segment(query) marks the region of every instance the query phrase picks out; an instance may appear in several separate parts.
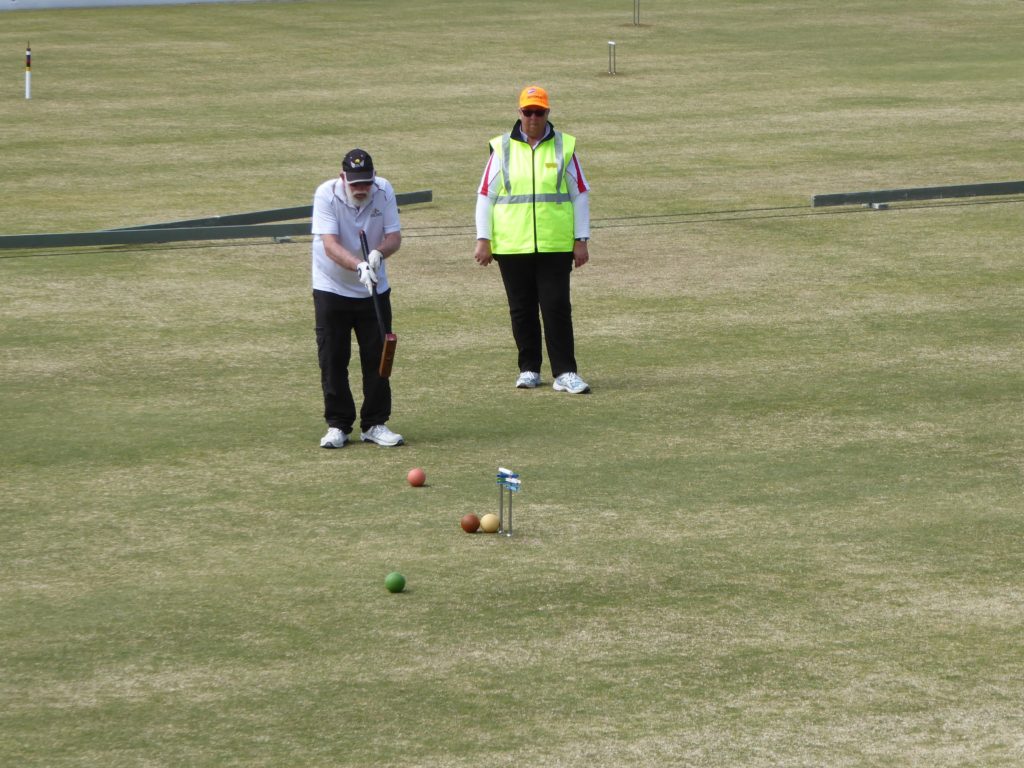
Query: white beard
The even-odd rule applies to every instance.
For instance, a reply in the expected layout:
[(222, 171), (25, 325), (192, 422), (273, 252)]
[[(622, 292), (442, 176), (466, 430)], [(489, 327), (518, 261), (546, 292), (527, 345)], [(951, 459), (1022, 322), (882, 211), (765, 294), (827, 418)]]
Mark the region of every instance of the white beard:
[(365, 198), (361, 201), (355, 198), (351, 188), (347, 183), (343, 183), (346, 197), (349, 203), (356, 208), (360, 209), (370, 202), (373, 194), (367, 193)]

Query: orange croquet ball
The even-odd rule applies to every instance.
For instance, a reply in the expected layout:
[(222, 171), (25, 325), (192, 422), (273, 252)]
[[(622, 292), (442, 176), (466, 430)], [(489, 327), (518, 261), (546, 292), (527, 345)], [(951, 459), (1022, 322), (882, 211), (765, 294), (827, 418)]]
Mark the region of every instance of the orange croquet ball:
[(480, 528), (480, 520), (476, 514), (468, 513), (461, 518), (460, 525), (463, 530), (468, 533), (474, 533)]
[(415, 468), (410, 470), (407, 476), (407, 479), (410, 485), (414, 487), (420, 487), (424, 485), (426, 481), (426, 475), (423, 469), (419, 468)]
[(497, 515), (492, 513), (490, 513), (483, 516), (480, 520), (480, 528), (486, 533), (495, 533), (499, 527), (499, 519)]

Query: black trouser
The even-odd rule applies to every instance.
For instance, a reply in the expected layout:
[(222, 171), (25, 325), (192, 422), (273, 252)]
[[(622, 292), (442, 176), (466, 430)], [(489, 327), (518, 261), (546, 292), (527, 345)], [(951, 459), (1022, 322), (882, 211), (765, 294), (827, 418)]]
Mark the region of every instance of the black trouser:
[[(324, 402), (324, 416), (328, 426), (337, 428), (346, 434), (351, 433), (356, 416), (355, 405), (349, 382), (348, 367), (351, 356), (351, 337), (354, 329), (358, 345), (362, 377), (363, 402), (360, 411), (360, 429), (365, 432), (373, 426), (387, 423), (391, 414), (391, 390), (389, 380), (379, 377), (379, 366), (383, 344), (372, 298), (358, 299), (345, 297), (329, 292), (313, 290), (316, 337)], [(380, 308), (386, 328), (390, 328), (391, 318), (390, 291), (379, 295)]]
[(498, 262), (508, 300), (513, 336), (519, 352), (518, 359), (519, 371), (541, 372), (542, 344), (541, 319), (543, 322), (543, 341), (546, 347), (553, 376), (577, 371), (574, 349), (574, 338), (570, 297), (570, 276), (573, 266), (573, 254), (569, 252), (516, 255), (495, 254), (494, 258)]

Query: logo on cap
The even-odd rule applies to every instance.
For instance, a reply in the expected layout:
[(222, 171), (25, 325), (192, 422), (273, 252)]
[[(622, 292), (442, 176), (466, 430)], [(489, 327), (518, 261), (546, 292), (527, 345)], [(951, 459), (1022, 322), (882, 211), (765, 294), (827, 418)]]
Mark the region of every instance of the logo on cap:
[(535, 85), (531, 85), (524, 88), (521, 92), (519, 98), (519, 107), (523, 108), (531, 106), (536, 106), (545, 109), (549, 109), (549, 100), (547, 91), (539, 86)]
[(374, 170), (372, 158), (364, 151), (360, 149), (352, 149), (345, 157), (342, 164), (342, 169), (345, 174), (346, 179), (349, 183), (360, 182), (368, 182), (374, 179)]

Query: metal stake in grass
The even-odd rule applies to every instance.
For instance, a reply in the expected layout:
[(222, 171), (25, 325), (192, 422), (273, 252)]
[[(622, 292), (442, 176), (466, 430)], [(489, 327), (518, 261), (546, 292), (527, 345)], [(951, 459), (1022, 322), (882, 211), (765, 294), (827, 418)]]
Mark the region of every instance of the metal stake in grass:
[(616, 43), (613, 41), (608, 41), (608, 72), (611, 76), (616, 74)]
[(513, 493), (518, 492), (521, 482), (517, 475), (516, 477), (511, 477), (506, 480), (506, 486), (509, 492), (508, 499), (508, 525), (506, 531), (506, 536), (511, 537), (513, 528), (512, 519), (512, 499)]
[(498, 532), (500, 535), (503, 531), (504, 525), (504, 488), (502, 471), (508, 471), (502, 469), (504, 468), (498, 467), (497, 483), (499, 490), (498, 517), (499, 523)]
[[(498, 467), (497, 482), (499, 489), (499, 506), (498, 517), (499, 521), (498, 534), (504, 533), (507, 537), (512, 537), (512, 493), (519, 491), (521, 481), (518, 474), (509, 469), (502, 467)], [(508, 526), (505, 526), (505, 490), (508, 490)]]
[(635, 26), (640, 26), (640, 0), (634, 0), (634, 13), (633, 22)]

